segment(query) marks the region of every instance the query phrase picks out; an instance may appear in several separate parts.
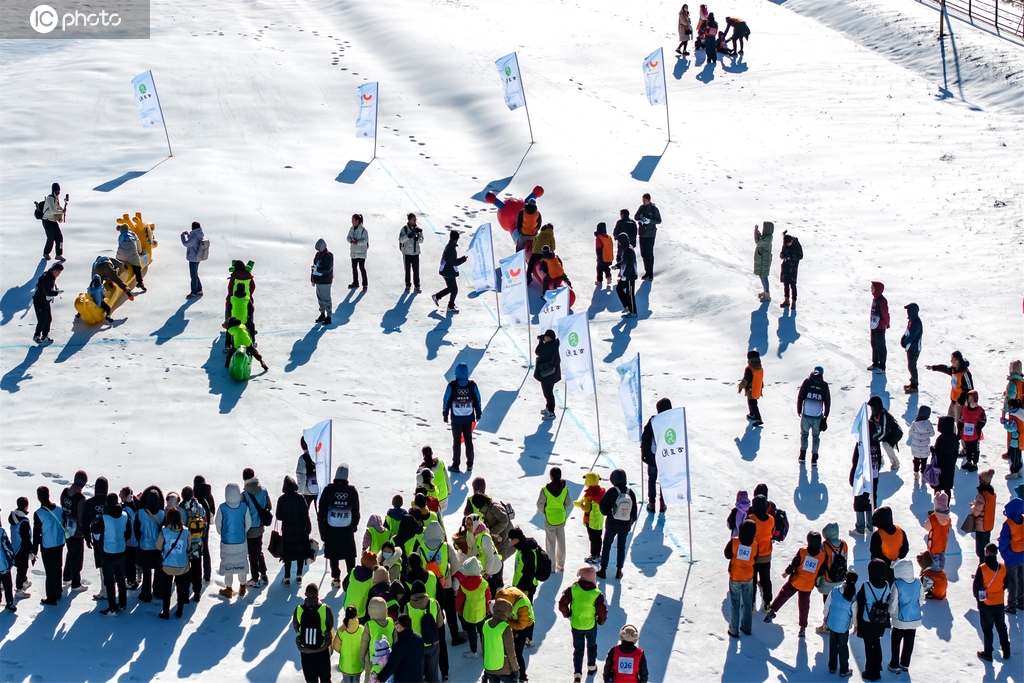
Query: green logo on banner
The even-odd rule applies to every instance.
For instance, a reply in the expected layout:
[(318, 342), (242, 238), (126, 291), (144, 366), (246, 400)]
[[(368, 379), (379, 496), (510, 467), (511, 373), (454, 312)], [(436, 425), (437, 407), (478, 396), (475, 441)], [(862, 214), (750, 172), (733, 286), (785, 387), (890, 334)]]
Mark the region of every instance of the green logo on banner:
[(504, 70), (506, 76), (510, 76), (511, 74), (511, 68), (508, 66), (506, 66)]
[(670, 428), (665, 432), (664, 439), (667, 444), (671, 446), (675, 444), (677, 440), (677, 435), (675, 431)]
[(568, 336), (568, 342), (570, 346), (575, 348), (579, 342), (579, 337), (577, 333), (573, 332)]
[(145, 85), (146, 84), (140, 84), (139, 89), (139, 90), (141, 94), (145, 94), (147, 89)]

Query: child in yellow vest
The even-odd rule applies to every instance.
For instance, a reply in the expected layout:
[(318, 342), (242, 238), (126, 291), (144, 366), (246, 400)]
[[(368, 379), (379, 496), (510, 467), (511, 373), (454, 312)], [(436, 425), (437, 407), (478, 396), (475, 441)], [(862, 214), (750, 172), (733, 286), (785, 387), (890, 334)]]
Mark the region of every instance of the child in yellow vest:
[(519, 667), (515, 653), (512, 629), (508, 622), (512, 612), (512, 605), (506, 600), (499, 598), (493, 602), (491, 618), (482, 626), (484, 679), (488, 683), (500, 683), (505, 680), (518, 680)]
[(332, 649), (340, 654), (338, 668), (342, 675), (342, 683), (358, 683), (364, 671), (364, 666), (360, 656), (360, 645), (365, 627), (361, 624), (355, 607), (350, 606), (345, 609), (344, 621), (342, 625), (333, 636)]
[(471, 650), (463, 655), (468, 659), (478, 659), (477, 644), (478, 636), (482, 631), (483, 624), (486, 618), (487, 604), (491, 599), (491, 595), (488, 584), (482, 577), (482, 571), (479, 559), (471, 555), (464, 563), (460, 571), (456, 573), (454, 577), (456, 584), (456, 609), (468, 635)]
[(600, 509), (600, 503), (606, 490), (600, 486), (600, 474), (591, 471), (584, 476), (585, 489), (581, 498), (573, 504), (584, 512), (583, 523), (587, 530), (590, 546), (590, 554), (584, 561), (589, 564), (599, 564), (602, 546), (604, 517)]

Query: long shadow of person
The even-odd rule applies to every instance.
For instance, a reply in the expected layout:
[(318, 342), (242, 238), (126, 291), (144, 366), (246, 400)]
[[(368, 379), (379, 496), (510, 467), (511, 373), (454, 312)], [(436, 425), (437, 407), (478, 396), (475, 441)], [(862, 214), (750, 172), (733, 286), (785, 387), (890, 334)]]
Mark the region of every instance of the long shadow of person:
[(291, 372), (303, 365), (309, 362), (313, 354), (316, 350), (319, 342), (327, 330), (326, 326), (316, 324), (303, 337), (295, 341), (291, 350), (288, 362), (284, 368), (285, 372)]
[(637, 327), (637, 318), (624, 318), (611, 328), (613, 336), (611, 340), (611, 345), (609, 352), (603, 360), (608, 363), (622, 357), (628, 349), (630, 343), (632, 331)]
[(332, 323), (329, 327), (342, 326), (349, 323), (354, 312), (356, 306), (366, 293), (362, 291), (354, 288), (349, 290), (342, 301), (337, 307), (332, 317)]
[(33, 274), (24, 284), (9, 288), (0, 298), (0, 325), (5, 325), (12, 320), (17, 312), (22, 312), (21, 320), (25, 317), (32, 306), (32, 299), (37, 281), (44, 271), (47, 263), (47, 259), (40, 259)]
[(383, 316), (380, 324), (384, 331), (384, 334), (390, 334), (396, 332), (401, 333), (401, 326), (406, 323), (411, 305), (415, 297), (415, 293), (406, 290), (398, 299), (394, 307), (385, 312)]
[(816, 520), (827, 510), (829, 497), (827, 486), (820, 482), (818, 474), (818, 467), (811, 466), (808, 478), (808, 469), (805, 462), (800, 462), (800, 481), (794, 493), (794, 503), (798, 510), (809, 520)]
[[(640, 628), (640, 643), (660, 643), (662, 647), (650, 647), (646, 652), (650, 681), (667, 681), (667, 666), (674, 649), (674, 641), (682, 611), (682, 599), (669, 597), (659, 593), (655, 597), (647, 616)], [(604, 630), (616, 637), (616, 642), (609, 643), (607, 648), (599, 651), (605, 652), (617, 643), (617, 634), (614, 629)]]
[(237, 404), (248, 383), (236, 381), (230, 377), (228, 370), (225, 366), (224, 341), (223, 334), (214, 339), (208, 360), (202, 367), (207, 372), (210, 389), (209, 394), (220, 395), (220, 402), (219, 413), (224, 414), (230, 413)]
[[(78, 318), (74, 318), (72, 326), (72, 335), (63, 346), (54, 361), (54, 363), (63, 363), (85, 347), (94, 336), (103, 329), (103, 325), (93, 325), (86, 323)], [(125, 318), (117, 321), (107, 329), (119, 326), (125, 322)]]
[[(519, 457), (519, 463), (525, 476), (539, 476), (545, 472), (555, 440), (556, 432), (552, 431), (553, 420), (541, 420), (533, 434), (525, 436), (523, 441), (524, 447)], [(562, 420), (559, 420), (559, 429)]]
[(36, 345), (29, 347), (24, 360), (16, 366), (12, 368), (0, 378), (0, 390), (10, 393), (17, 393), (20, 389), (20, 384), (24, 381), (32, 379), (32, 375), (28, 373), (32, 366), (40, 357), (44, 347)]
[(606, 311), (612, 311), (614, 306), (618, 306), (618, 299), (613, 288), (595, 287), (590, 305), (588, 308), (588, 319), (593, 320), (599, 312)]
[(716, 62), (707, 62), (701, 72), (697, 74), (696, 79), (706, 84), (714, 80), (714, 73)]
[(887, 411), (889, 410), (891, 397), (887, 389), (887, 378), (885, 372), (873, 372), (870, 387), (871, 396), (878, 396), (882, 399), (883, 405)]
[(425, 342), (427, 350), (426, 360), (433, 360), (437, 358), (439, 350), (441, 346), (453, 346), (452, 342), (446, 340), (445, 338), (451, 327), (452, 321), (452, 314), (443, 315), (437, 311), (431, 311), (427, 317), (438, 321), (434, 328), (425, 334)]
[(160, 328), (148, 335), (156, 338), (155, 345), (161, 345), (184, 332), (190, 322), (185, 317), (185, 311), (196, 302), (199, 298), (192, 298), (185, 301), (175, 312)]
[(766, 355), (768, 348), (768, 331), (769, 327), (768, 314), (770, 303), (766, 301), (760, 304), (758, 308), (751, 312), (750, 319), (750, 333), (748, 341), (748, 351), (756, 351), (762, 356)]
[(749, 421), (742, 438), (734, 438), (734, 441), (744, 461), (752, 461), (757, 457), (760, 446), (761, 436), (761, 428), (753, 426)]
[(763, 629), (759, 628), (756, 636), (737, 639), (730, 638), (729, 647), (722, 670), (721, 681), (725, 683), (746, 683), (750, 681), (764, 681), (769, 679), (768, 663), (771, 651), (777, 648), (783, 641), (785, 632), (782, 627), (773, 624)]
[(673, 77), (677, 80), (681, 80), (683, 76), (689, 68), (690, 64), (688, 59), (681, 55), (676, 55), (676, 61), (673, 72)]
[(723, 71), (729, 73), (742, 73), (747, 71), (748, 67), (746, 64), (742, 55), (727, 55), (722, 65)]
[(789, 345), (794, 343), (801, 337), (796, 328), (796, 312), (787, 307), (783, 309), (783, 313), (778, 322), (778, 327), (777, 334), (779, 341), (779, 346), (777, 352), (777, 357), (782, 358), (783, 353), (787, 350)]
[(175, 675), (179, 678), (189, 677), (210, 670), (224, 659), (235, 645), (245, 637), (246, 630), (242, 622), (247, 605), (243, 604), (225, 602), (219, 600), (210, 608), (204, 620), (189, 637), (180, 650), (178, 660), (178, 669)]
[(637, 523), (640, 525), (639, 534), (634, 527), (634, 538), (629, 550), (631, 564), (637, 567), (644, 576), (651, 577), (656, 576), (658, 567), (665, 564), (672, 554), (672, 549), (664, 543), (665, 515), (640, 515)]

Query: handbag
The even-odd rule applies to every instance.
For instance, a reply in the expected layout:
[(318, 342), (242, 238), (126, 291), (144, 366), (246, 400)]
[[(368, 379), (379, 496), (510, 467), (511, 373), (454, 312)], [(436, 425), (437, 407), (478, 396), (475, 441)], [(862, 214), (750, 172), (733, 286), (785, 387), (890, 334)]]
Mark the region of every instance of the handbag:
[(556, 368), (555, 364), (552, 362), (545, 362), (537, 365), (537, 374), (541, 377), (548, 377), (555, 374)]
[(939, 485), (941, 473), (941, 469), (936, 465), (935, 461), (934, 452), (925, 468), (923, 476), (924, 481), (928, 486), (936, 487)]
[(272, 530), (268, 544), (268, 551), (270, 555), (279, 560), (283, 558), (283, 538), (277, 529), (277, 525), (275, 523), (275, 528)]
[(961, 525), (960, 530), (966, 533), (974, 533), (976, 530), (976, 517), (973, 515), (967, 515), (964, 519)]

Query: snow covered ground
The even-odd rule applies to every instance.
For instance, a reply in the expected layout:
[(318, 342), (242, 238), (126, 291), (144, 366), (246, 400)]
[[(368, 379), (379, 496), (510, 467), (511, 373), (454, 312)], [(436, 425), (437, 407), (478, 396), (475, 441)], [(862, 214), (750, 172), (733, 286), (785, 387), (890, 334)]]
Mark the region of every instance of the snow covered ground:
[[(854, 524), (848, 476), (852, 415), (873, 392), (887, 397), (893, 414), (911, 420), (922, 403), (944, 412), (948, 381), (924, 372), (922, 393), (905, 400), (899, 338), (904, 303), (919, 302), (925, 326), (923, 363), (944, 362), (957, 347), (970, 359), (983, 403), (994, 420), (1008, 360), (1022, 356), (1020, 311), (1022, 110), (1019, 48), (954, 22), (959, 53), (995, 66), (962, 68), (963, 97), (934, 62), (933, 33), (893, 35), (898, 55), (863, 37), (854, 3), (737, 1), (711, 7), (718, 17), (741, 15), (754, 31), (744, 57), (706, 65), (702, 54), (668, 64), (673, 142), (666, 147), (664, 110), (646, 104), (639, 63), (654, 48), (675, 48), (675, 3), (561, 2), (237, 0), (206, 4), (155, 1), (151, 41), (0, 43), (0, 430), (0, 508), (47, 483), (55, 497), (79, 467), (118, 486), (180, 488), (202, 472), (218, 494), (252, 465), (274, 495), (295, 464), (299, 431), (328, 416), (336, 420), (335, 457), (348, 460), (367, 515), (384, 512), (393, 492), (409, 493), (421, 445), (445, 452), (449, 439), (438, 414), (445, 378), (461, 360), (469, 363), (484, 395), (476, 472), (496, 495), (514, 503), (524, 528), (540, 529), (533, 505), (549, 466), (560, 465), (578, 496), (584, 471), (621, 466), (639, 484), (638, 448), (625, 440), (613, 366), (641, 352), (646, 406), (667, 395), (690, 411), (694, 548), (689, 548), (685, 506), (638, 521), (624, 581), (603, 582), (611, 613), (599, 636), (601, 659), (627, 620), (639, 626), (654, 680), (825, 680), (827, 643), (818, 635), (796, 639), (796, 606), (737, 643), (726, 636), (725, 519), (737, 490), (768, 481), (772, 499), (791, 515), (791, 537), (776, 550), (778, 573), (809, 531), (838, 520), (844, 532)], [(131, 603), (129, 617), (100, 620), (87, 592), (40, 612), (41, 574), (35, 574), (32, 598), (0, 619), (0, 680), (301, 680), (289, 620), (300, 591), (279, 584), (228, 605), (209, 593), (187, 623), (158, 621), (155, 606)], [(428, 294), (442, 284), (432, 273), (448, 228), (466, 231), (495, 216), (479, 198), (486, 187), (520, 196), (543, 184), (541, 211), (556, 227), (559, 251), (592, 322), (604, 451), (599, 458), (593, 399), (573, 394), (558, 421), (540, 422), (541, 390), (528, 374), (526, 330), (495, 328), (493, 297), (460, 295), (462, 312), (452, 318), (432, 310)], [(973, 539), (958, 534), (948, 561), (950, 600), (926, 605), (910, 677), (915, 680), (1022, 680), (1020, 660), (978, 662), (978, 614), (970, 593)], [(650, 191), (665, 218), (658, 237), (657, 280), (639, 288), (640, 319), (621, 321), (613, 292), (593, 289), (593, 225), (637, 204)], [(113, 328), (73, 327), (72, 295), (84, 289), (93, 257), (115, 249), (114, 218), (138, 211), (157, 226), (158, 247), (145, 294), (117, 310)], [(242, 386), (227, 378), (219, 343), (223, 281), (230, 258), (254, 259), (260, 347), (272, 370)], [(42, 232), (29, 212), (54, 180), (73, 196), (65, 231), (68, 255), (51, 348), (30, 344)], [(776, 301), (758, 306), (751, 268), (753, 225), (767, 219), (800, 237), (804, 248), (799, 313), (782, 315)], [(544, 584), (537, 599), (538, 648), (529, 652), (534, 681), (571, 680), (571, 637), (554, 604), (587, 552), (583, 526), (572, 518), (568, 571)], [(817, 470), (799, 469), (795, 397), (800, 381), (820, 363), (836, 401)], [(930, 496), (914, 484), (908, 466), (881, 476), (880, 490), (919, 553)], [(867, 374), (869, 280), (883, 280), (893, 316), (888, 379)], [(426, 231), (423, 296), (403, 296), (396, 234), (410, 210), (421, 214)], [(319, 236), (339, 255), (333, 328), (319, 329), (307, 270)], [(165, 161), (160, 130), (140, 128), (129, 80), (148, 68), (154, 70), (176, 156)], [(363, 213), (371, 236), (368, 294), (346, 291), (344, 235), (353, 212)], [(530, 148), (524, 114), (504, 108), (492, 60), (518, 50), (537, 144)], [(369, 79), (381, 82), (380, 158), (369, 165), (371, 142), (354, 140), (355, 86)], [(735, 389), (749, 347), (765, 356), (764, 430), (746, 428), (744, 402)], [(202, 271), (207, 297), (187, 303), (188, 272), (176, 234), (201, 220), (214, 249)], [(1000, 435), (993, 421), (982, 462), (997, 469), (999, 505), (1007, 501)], [(959, 471), (952, 508), (958, 524), (977, 479)], [(452, 680), (473, 681), (481, 669), (458, 654), (453, 657)], [(922, 8), (908, 1), (898, 12), (925, 27)], [(868, 544), (848, 538), (862, 570)], [(1014, 643), (1022, 642), (1020, 614), (1009, 620)], [(464, 500), (468, 478), (462, 475), (453, 497)]]

